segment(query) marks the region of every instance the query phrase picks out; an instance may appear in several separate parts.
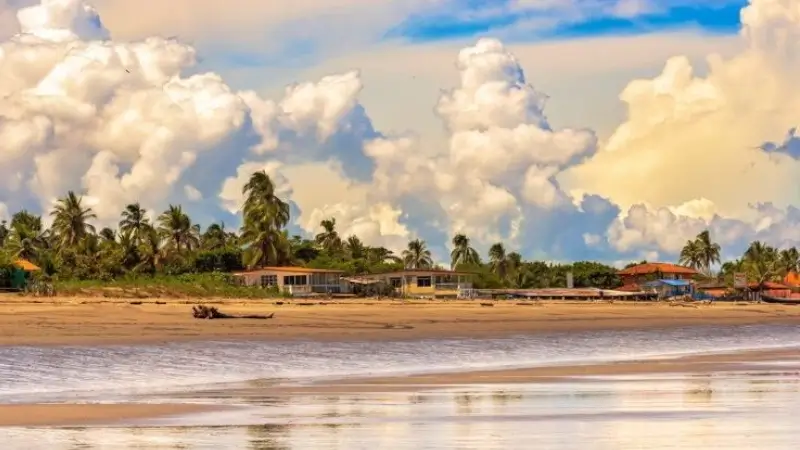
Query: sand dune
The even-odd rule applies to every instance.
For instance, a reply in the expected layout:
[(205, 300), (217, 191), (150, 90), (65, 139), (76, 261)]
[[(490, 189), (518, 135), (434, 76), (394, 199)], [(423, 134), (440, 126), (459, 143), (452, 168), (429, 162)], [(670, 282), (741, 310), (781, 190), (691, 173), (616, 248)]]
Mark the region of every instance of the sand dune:
[(6, 296), (0, 298), (0, 345), (106, 344), (221, 339), (285, 340), (290, 339), (337, 340), (369, 340), (459, 337), (492, 337), (558, 331), (675, 327), (695, 325), (733, 325), (763, 323), (800, 323), (800, 307), (776, 305), (746, 305), (720, 304), (690, 308), (648, 303), (574, 303), (552, 302), (537, 306), (522, 306), (513, 301), (499, 302), (493, 307), (482, 307), (479, 302), (451, 301), (337, 301), (303, 306), (291, 301), (279, 306), (269, 301), (249, 300), (217, 302), (213, 305), (230, 314), (268, 314), (275, 311), (275, 318), (268, 320), (233, 319), (229, 320), (198, 320), (191, 317), (192, 301), (167, 299), (145, 301), (142, 305), (129, 304), (130, 299), (64, 298), (37, 298)]

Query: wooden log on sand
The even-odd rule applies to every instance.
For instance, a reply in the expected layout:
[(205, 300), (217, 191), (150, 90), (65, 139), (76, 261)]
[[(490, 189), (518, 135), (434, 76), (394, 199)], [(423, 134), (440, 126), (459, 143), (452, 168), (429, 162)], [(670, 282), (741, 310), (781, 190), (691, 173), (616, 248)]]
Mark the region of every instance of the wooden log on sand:
[(192, 306), (192, 313), (194, 318), (199, 319), (263, 319), (271, 319), (274, 317), (274, 313), (267, 315), (231, 315), (220, 312), (216, 307), (208, 307), (204, 305)]

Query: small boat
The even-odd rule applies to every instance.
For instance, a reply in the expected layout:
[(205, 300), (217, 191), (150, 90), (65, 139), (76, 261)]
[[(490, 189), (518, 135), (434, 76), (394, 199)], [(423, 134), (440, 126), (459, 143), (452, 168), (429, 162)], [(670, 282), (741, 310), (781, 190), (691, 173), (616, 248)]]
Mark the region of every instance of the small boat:
[(776, 297), (764, 294), (761, 295), (761, 300), (766, 303), (782, 304), (791, 305), (800, 305), (800, 298), (796, 298)]

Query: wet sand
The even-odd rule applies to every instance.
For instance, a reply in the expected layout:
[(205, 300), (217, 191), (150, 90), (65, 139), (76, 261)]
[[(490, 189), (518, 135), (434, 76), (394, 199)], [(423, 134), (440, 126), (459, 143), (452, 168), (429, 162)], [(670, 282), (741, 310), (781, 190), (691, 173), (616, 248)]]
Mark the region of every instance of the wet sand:
[(253, 382), (251, 387), (200, 391), (190, 395), (204, 397), (237, 397), (241, 398), (277, 395), (303, 395), (431, 390), (469, 385), (517, 384), (532, 383), (554, 383), (576, 380), (588, 381), (592, 377), (610, 377), (667, 374), (707, 374), (738, 371), (764, 371), (764, 363), (770, 363), (769, 370), (800, 377), (800, 349), (777, 350), (765, 350), (640, 360), (595, 364), (578, 364), (508, 369), (452, 372), (401, 376), (364, 377), (329, 380), (305, 385), (275, 385), (270, 382)]
[[(467, 371), (421, 375), (337, 379), (312, 384), (276, 385), (274, 381), (255, 381), (236, 386), (222, 385), (218, 388), (157, 395), (160, 399), (165, 395), (174, 400), (167, 404), (34, 404), (0, 405), (0, 427), (19, 426), (61, 426), (110, 425), (140, 420), (150, 421), (169, 418), (179, 424), (184, 420), (191, 424), (195, 414), (219, 411), (236, 411), (230, 405), (275, 405), (278, 399), (319, 398), (328, 398), (395, 393), (414, 395), (452, 389), (489, 389), (495, 385), (504, 390), (527, 389), (532, 385), (552, 386), (567, 383), (606, 383), (618, 376), (630, 376), (632, 380), (647, 380), (659, 375), (678, 374), (687, 378), (715, 376), (735, 372), (744, 373), (747, 379), (756, 379), (767, 374), (795, 380), (800, 374), (800, 350), (785, 350), (753, 351), (600, 364), (569, 365), (498, 370)], [(182, 399), (202, 400), (212, 405), (181, 403)], [(623, 384), (631, 381), (619, 380)]]
[(275, 314), (275, 318), (268, 320), (241, 319), (219, 320), (198, 320), (191, 317), (191, 306), (198, 303), (172, 299), (148, 300), (139, 305), (131, 304), (129, 299), (67, 298), (35, 298), (0, 295), (0, 345), (129, 344), (206, 340), (303, 340), (326, 341), (381, 340), (465, 337), (483, 338), (554, 332), (627, 329), (646, 329), (709, 325), (724, 326), (773, 323), (800, 324), (800, 307), (762, 304), (719, 304), (696, 307), (673, 307), (666, 304), (636, 303), (546, 302), (540, 305), (518, 305), (516, 301), (498, 301), (494, 307), (482, 307), (478, 301), (313, 301), (314, 305), (298, 305), (306, 301), (287, 301), (280, 306), (271, 301), (249, 300), (209, 302), (227, 314)]
[(0, 427), (27, 426), (57, 426), (107, 424), (138, 419), (149, 419), (198, 413), (219, 409), (219, 407), (187, 404), (131, 404), (0, 404)]

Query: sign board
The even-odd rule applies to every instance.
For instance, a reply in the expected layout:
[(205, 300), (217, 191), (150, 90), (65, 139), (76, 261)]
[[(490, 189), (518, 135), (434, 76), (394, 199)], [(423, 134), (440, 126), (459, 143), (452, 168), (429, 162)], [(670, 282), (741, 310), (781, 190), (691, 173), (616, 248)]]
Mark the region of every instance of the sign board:
[(566, 275), (566, 286), (568, 289), (572, 289), (574, 288), (574, 284), (573, 273), (571, 272), (567, 272)]
[(734, 288), (746, 288), (748, 283), (747, 282), (747, 277), (746, 273), (739, 272), (735, 272), (737, 273), (734, 273)]

